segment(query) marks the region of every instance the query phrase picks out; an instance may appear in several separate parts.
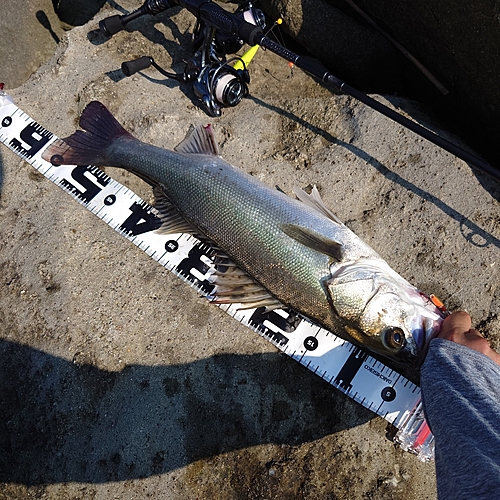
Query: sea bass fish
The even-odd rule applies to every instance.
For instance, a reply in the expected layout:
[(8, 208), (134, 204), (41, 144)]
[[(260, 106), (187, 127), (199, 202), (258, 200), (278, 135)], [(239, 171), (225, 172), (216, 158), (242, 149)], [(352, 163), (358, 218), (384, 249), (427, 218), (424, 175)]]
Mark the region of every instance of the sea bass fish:
[(162, 219), (161, 232), (191, 232), (215, 248), (212, 299), (218, 303), (233, 302), (245, 307), (290, 308), (345, 339), (396, 361), (414, 364), (425, 348), (427, 341), (438, 332), (442, 321), (442, 313), (428, 298), (399, 275), (373, 250), (343, 224), (323, 203), (315, 187), (310, 195), (300, 189), (295, 189), (296, 199), (268, 186), (222, 159), (211, 127), (198, 127), (173, 151), (143, 143), (127, 132), (101, 103), (94, 101), (87, 106), (80, 119), (81, 128), (68, 138), (58, 140), (48, 147), (42, 157), (54, 165), (86, 164), (121, 167), (139, 176), (153, 186), (156, 204)]

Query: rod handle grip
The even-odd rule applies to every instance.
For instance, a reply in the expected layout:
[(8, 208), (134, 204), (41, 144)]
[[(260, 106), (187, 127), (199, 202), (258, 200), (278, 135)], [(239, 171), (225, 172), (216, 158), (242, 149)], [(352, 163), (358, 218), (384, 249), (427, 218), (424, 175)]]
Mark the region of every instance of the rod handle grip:
[(109, 38), (116, 34), (124, 29), (124, 25), (122, 20), (122, 16), (118, 15), (114, 15), (99, 21), (99, 29), (105, 36)]

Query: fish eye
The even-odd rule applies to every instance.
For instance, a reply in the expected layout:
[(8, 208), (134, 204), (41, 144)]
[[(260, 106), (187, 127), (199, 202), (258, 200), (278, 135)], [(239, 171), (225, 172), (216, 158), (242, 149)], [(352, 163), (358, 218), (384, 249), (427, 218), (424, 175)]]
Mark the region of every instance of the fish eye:
[(386, 329), (384, 336), (385, 342), (387, 346), (396, 349), (401, 349), (405, 344), (405, 337), (404, 333), (402, 329), (398, 327), (391, 327)]

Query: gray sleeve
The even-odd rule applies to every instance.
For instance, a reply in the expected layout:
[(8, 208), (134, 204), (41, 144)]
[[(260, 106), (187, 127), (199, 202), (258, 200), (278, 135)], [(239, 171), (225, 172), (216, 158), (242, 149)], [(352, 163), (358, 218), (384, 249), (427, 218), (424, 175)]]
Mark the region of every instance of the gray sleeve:
[(421, 387), (425, 414), (430, 427), (435, 437), (435, 452), (438, 499), (462, 500), (500, 498), (500, 367), (486, 356), (469, 348), (444, 339), (435, 339), (431, 341), (429, 350), (421, 372)]

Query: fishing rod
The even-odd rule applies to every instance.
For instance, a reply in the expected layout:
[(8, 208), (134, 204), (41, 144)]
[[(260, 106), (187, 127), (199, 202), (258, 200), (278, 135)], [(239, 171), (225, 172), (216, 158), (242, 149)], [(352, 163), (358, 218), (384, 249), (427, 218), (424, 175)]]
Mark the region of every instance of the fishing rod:
[[(318, 61), (312, 61), (293, 52), (269, 37), (264, 31), (265, 25), (263, 14), (249, 2), (234, 13), (230, 13), (210, 0), (147, 0), (140, 8), (127, 15), (114, 15), (99, 22), (100, 32), (109, 37), (122, 30), (127, 23), (145, 14), (155, 15), (170, 8), (179, 6), (191, 12), (198, 19), (197, 30), (204, 39), (195, 55), (182, 76), (172, 75), (180, 81), (193, 81), (195, 92), (212, 116), (220, 116), (221, 107), (237, 105), (248, 92), (249, 75), (245, 63), (242, 70), (236, 70), (226, 62), (224, 52), (228, 53), (246, 43), (251, 46), (260, 46), (272, 52), (318, 79), (328, 86), (334, 87), (368, 106), (483, 172), (500, 181), (500, 170), (451, 142), (411, 120), (360, 91), (333, 75)], [(129, 63), (124, 63), (124, 74), (132, 74), (151, 65), (158, 69), (152, 58), (141, 58)], [(160, 72), (166, 76), (173, 76), (160, 68)]]
[[(218, 7), (217, 11), (210, 11), (210, 22), (206, 21), (204, 12), (208, 9), (199, 2), (200, 6), (196, 15), (198, 21), (194, 30), (192, 43), (193, 53), (182, 73), (175, 73), (164, 70), (148, 55), (122, 64), (122, 71), (127, 77), (148, 67), (152, 66), (164, 76), (175, 79), (181, 83), (192, 83), (194, 92), (209, 116), (220, 117), (223, 107), (235, 107), (247, 95), (250, 76), (247, 69), (248, 57), (235, 56), (229, 59), (225, 58), (229, 54), (236, 54), (245, 42), (250, 39), (246, 34), (243, 38), (227, 26), (227, 21), (221, 14), (226, 14), (225, 10), (208, 1), (209, 5)], [(124, 16), (114, 15), (99, 22), (100, 31), (109, 38), (121, 30), (131, 21), (145, 14), (155, 15), (178, 4), (168, 0), (147, 0), (140, 8)], [(262, 11), (253, 6), (252, 2), (248, 1), (240, 6), (230, 18), (240, 20), (243, 26), (251, 26), (259, 31), (265, 29), (265, 17)]]

